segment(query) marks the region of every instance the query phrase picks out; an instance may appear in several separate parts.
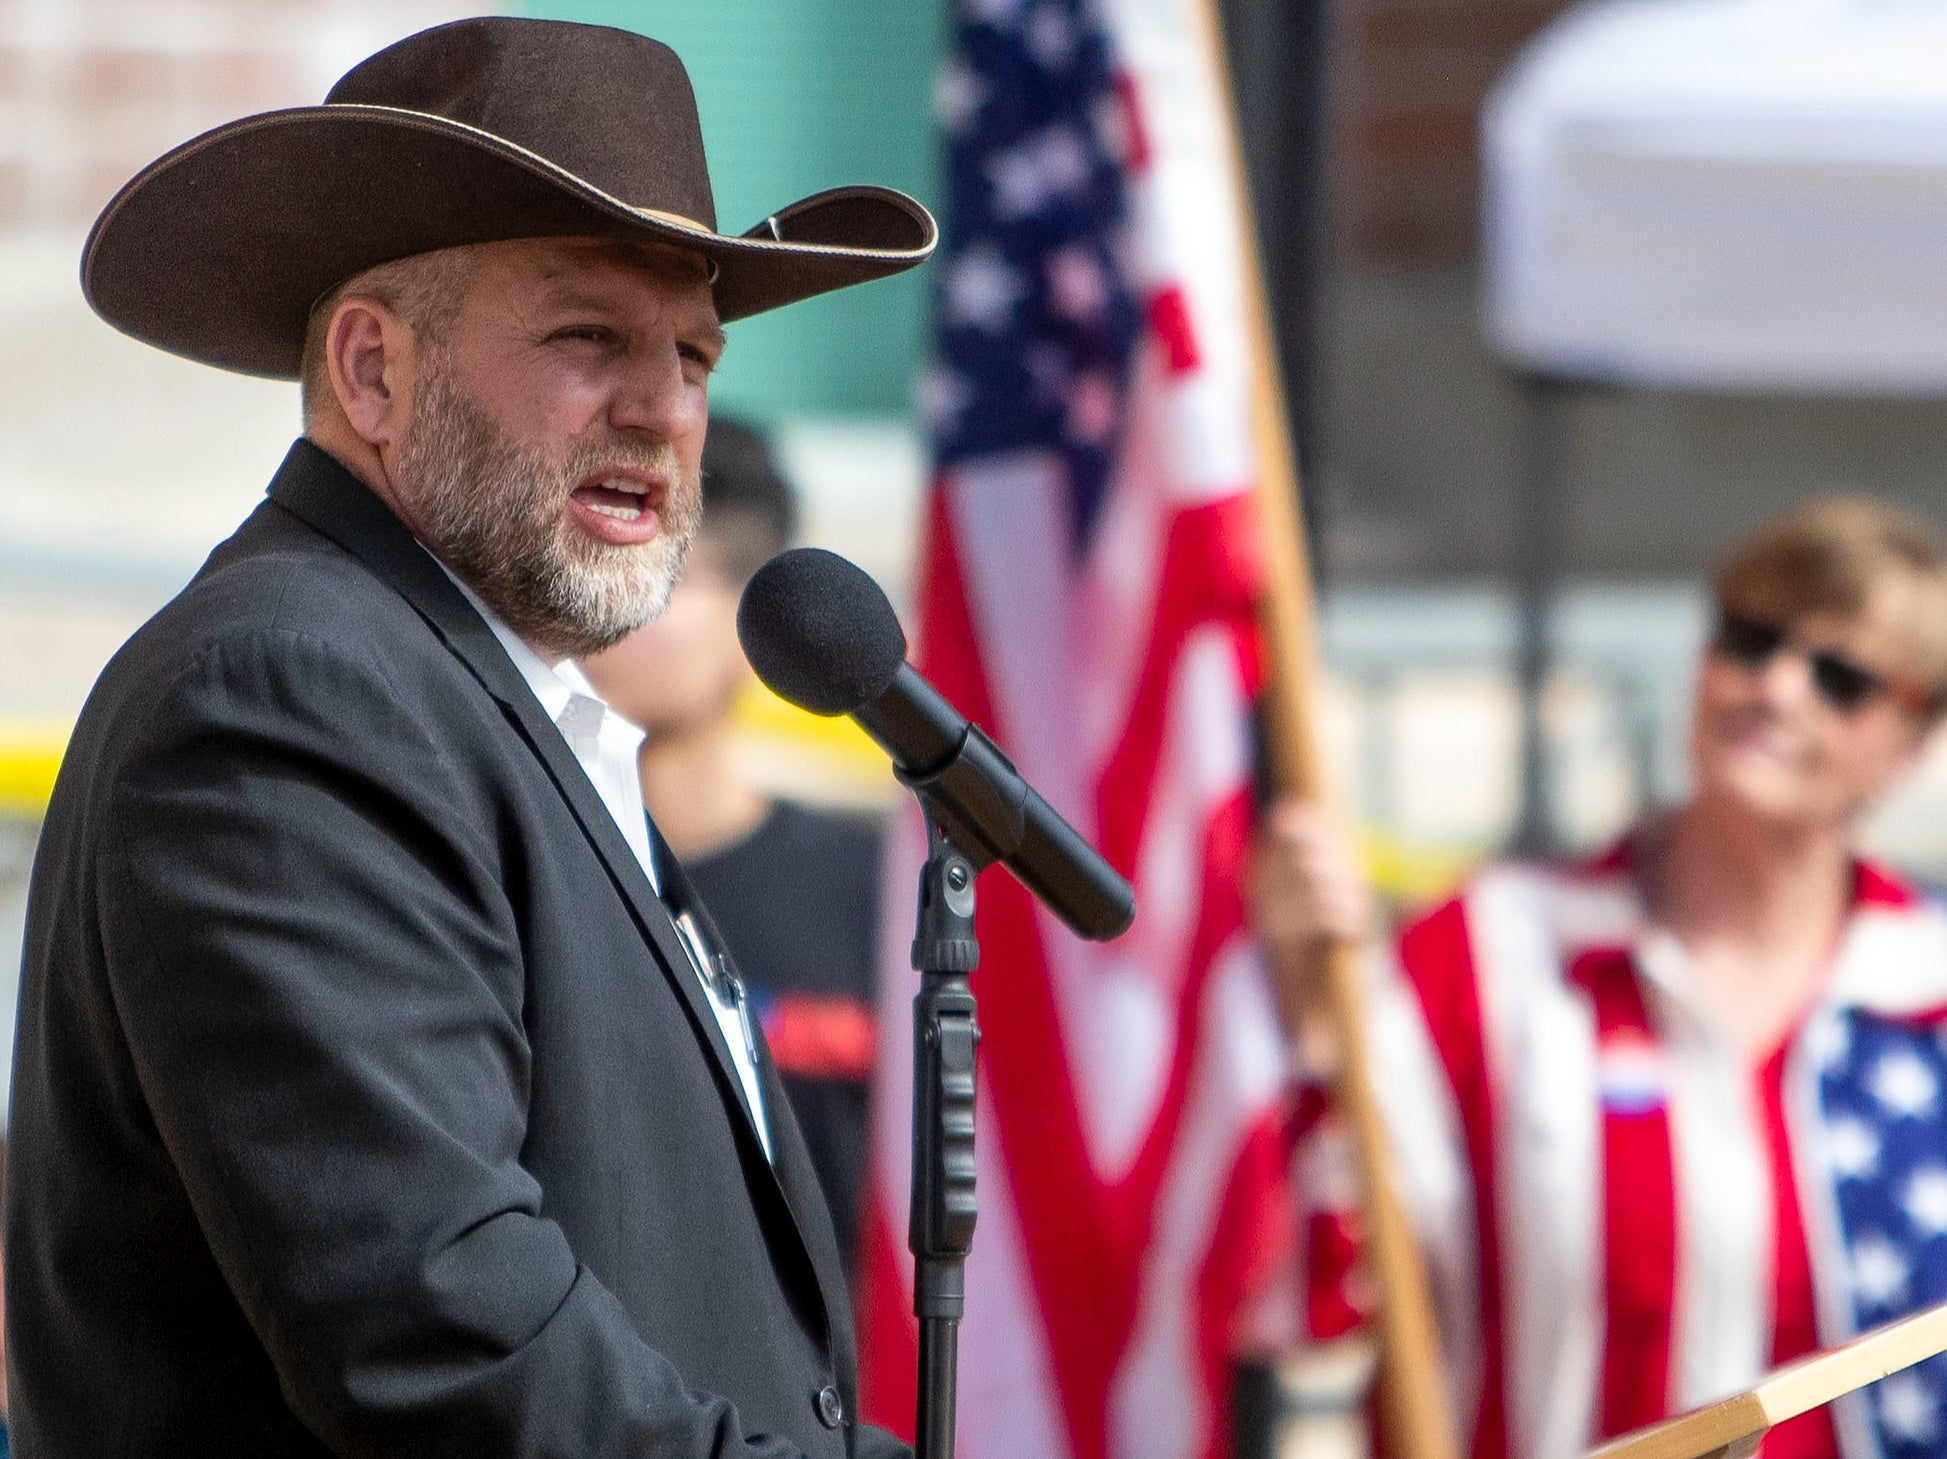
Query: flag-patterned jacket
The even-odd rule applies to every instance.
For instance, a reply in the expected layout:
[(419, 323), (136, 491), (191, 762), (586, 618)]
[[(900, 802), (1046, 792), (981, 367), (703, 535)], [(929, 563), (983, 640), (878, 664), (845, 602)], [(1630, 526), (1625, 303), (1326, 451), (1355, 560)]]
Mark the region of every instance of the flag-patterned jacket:
[[(1773, 1055), (1756, 1068), (1686, 995), (1684, 951), (1645, 915), (1626, 847), (1596, 863), (1563, 869), (1497, 864), (1404, 932), (1378, 998), (1372, 1034), (1379, 1089), (1399, 1146), (1402, 1193), (1423, 1236), (1462, 1427), (1477, 1458), (1564, 1459), (1590, 1443), (1746, 1387), (1774, 1364), (1947, 1298), (1947, 914), (1881, 869), (1857, 866), (1854, 905), (1821, 996)], [(1937, 1455), (1947, 1443), (1947, 1364), (1937, 1359), (1775, 1432), (1766, 1445), (1768, 1459)]]

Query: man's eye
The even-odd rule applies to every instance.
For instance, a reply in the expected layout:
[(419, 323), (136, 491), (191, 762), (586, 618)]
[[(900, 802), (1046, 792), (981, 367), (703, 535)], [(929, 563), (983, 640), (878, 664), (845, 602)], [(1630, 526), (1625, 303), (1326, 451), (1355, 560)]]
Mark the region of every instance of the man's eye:
[(611, 344), (615, 338), (615, 332), (606, 326), (594, 325), (577, 325), (563, 328), (555, 332), (553, 338), (559, 340), (600, 344)]

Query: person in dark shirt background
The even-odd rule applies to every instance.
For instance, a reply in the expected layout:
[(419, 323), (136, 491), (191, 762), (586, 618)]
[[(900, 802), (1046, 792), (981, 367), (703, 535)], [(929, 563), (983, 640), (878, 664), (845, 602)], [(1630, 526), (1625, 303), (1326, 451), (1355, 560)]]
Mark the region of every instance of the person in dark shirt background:
[(874, 952), (880, 831), (877, 821), (770, 797), (742, 774), (735, 752), (731, 710), (751, 674), (736, 636), (735, 612), (742, 589), (761, 564), (789, 543), (797, 526), (794, 498), (761, 435), (736, 421), (716, 415), (710, 422), (702, 462), (703, 512), (698, 536), (666, 613), (615, 647), (582, 663), (608, 704), (647, 731), (638, 764), (646, 807), (712, 913), (745, 980), (826, 1193), (850, 1275), (856, 1276), (858, 1223), (868, 1133), (867, 1098), (875, 1053)]

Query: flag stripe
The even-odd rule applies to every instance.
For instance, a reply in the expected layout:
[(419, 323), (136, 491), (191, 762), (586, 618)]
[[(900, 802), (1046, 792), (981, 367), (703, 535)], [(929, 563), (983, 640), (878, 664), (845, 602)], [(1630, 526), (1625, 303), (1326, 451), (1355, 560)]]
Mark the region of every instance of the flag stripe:
[[(1149, 640), (1128, 713), (1127, 730), (1101, 774), (1098, 807), (1101, 847), (1112, 862), (1126, 869), (1135, 866), (1137, 841), (1148, 821), (1150, 798), (1166, 780), (1159, 762), (1175, 673), (1186, 638), (1198, 626), (1213, 622), (1229, 626), (1241, 693), (1254, 693), (1257, 662), (1246, 656), (1252, 603), (1236, 598), (1237, 585), (1213, 582), (1216, 572), (1241, 576), (1255, 567), (1254, 562), (1237, 571), (1225, 565), (1255, 548), (1256, 516), (1247, 497), (1235, 497), (1182, 511), (1172, 520), (1161, 554), (1164, 564)], [(1230, 733), (1243, 733), (1243, 725), (1233, 722)], [(1228, 600), (1217, 595), (1227, 587), (1232, 595)]]
[[(1791, 1050), (1789, 1039), (1775, 1051), (1758, 1074), (1765, 1138), (1769, 1152), (1775, 1239), (1773, 1332), (1770, 1363), (1776, 1367), (1820, 1348), (1806, 1225), (1799, 1204), (1800, 1183), (1786, 1115), (1786, 1080)], [(1830, 1459), (1839, 1452), (1831, 1407), (1823, 1406), (1777, 1425), (1765, 1438), (1765, 1459)]]
[(1598, 1411), (1599, 1435), (1607, 1437), (1662, 1419), (1669, 1411), (1671, 1344), (1670, 1315), (1676, 1302), (1676, 1233), (1673, 1160), (1662, 1061), (1635, 974), (1625, 950), (1605, 949), (1583, 955), (1570, 976), (1589, 990), (1595, 1013), (1603, 1126), (1604, 1328)]
[[(1032, 975), (1043, 954), (1028, 894), (1005, 875), (989, 875), (979, 885), (978, 902), (984, 966), (972, 979), (986, 1036), (981, 1047), (983, 1086), (995, 1116), (984, 1135), (1001, 1153), (1025, 1240), (1026, 1265), (1041, 1312), (1054, 1314), (1047, 1336), (1062, 1411), (1068, 1416), (1073, 1453), (1080, 1459), (1103, 1455), (1102, 1402), (1108, 1383), (1107, 1359), (1086, 1328), (1057, 1320), (1061, 1313), (1090, 1312), (1102, 1323), (1126, 1326), (1131, 1294), (1114, 1283), (1115, 1253), (1130, 1241), (1087, 1182), (1048, 1179), (1049, 1172), (1084, 1173), (1091, 1166), (1050, 981)], [(924, 618), (923, 662), (929, 677), (976, 722), (1000, 725), (987, 685), (978, 629), (969, 611), (956, 518), (944, 511), (938, 520)], [(938, 495), (944, 508), (957, 488), (949, 483)]]
[(1401, 961), (1408, 974), (1426, 967), (1464, 974), (1412, 982), (1440, 1063), (1447, 1074), (1460, 1126), (1477, 1211), (1476, 1258), (1480, 1344), (1479, 1390), (1471, 1449), (1477, 1456), (1506, 1454), (1505, 1367), (1497, 1163), (1494, 1148), (1494, 1113), (1473, 947), (1463, 903), (1455, 900), (1407, 930)]

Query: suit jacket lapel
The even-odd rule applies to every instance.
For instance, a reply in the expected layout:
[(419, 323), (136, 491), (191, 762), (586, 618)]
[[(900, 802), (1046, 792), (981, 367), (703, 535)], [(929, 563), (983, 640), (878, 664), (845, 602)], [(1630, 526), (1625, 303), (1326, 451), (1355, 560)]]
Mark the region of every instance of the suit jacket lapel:
[(555, 725), (547, 717), (485, 622), (389, 508), (327, 453), (302, 438), (295, 443), (270, 487), (270, 498), (358, 558), (405, 597), (496, 700), (543, 765), (626, 902), (687, 1009), (696, 1032), (710, 1050), (723, 1097), (734, 1107), (735, 1122), (756, 1147), (756, 1137), (743, 1110), (743, 1094), (730, 1051), (662, 901)]
[[(792, 1222), (808, 1255), (823, 1298), (828, 1325), (845, 1324), (844, 1342), (834, 1342), (831, 1349), (842, 1363), (850, 1351), (849, 1303), (843, 1288), (843, 1266), (829, 1218), (817, 1219), (827, 1211), (823, 1190), (760, 1027), (756, 1031), (758, 1077), (771, 1140), (773, 1170), (786, 1217)], [(669, 905), (691, 912), (711, 949), (734, 965), (726, 943), (702, 900), (696, 895), (681, 865), (652, 821), (649, 829)]]

